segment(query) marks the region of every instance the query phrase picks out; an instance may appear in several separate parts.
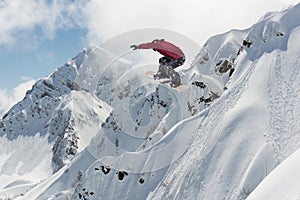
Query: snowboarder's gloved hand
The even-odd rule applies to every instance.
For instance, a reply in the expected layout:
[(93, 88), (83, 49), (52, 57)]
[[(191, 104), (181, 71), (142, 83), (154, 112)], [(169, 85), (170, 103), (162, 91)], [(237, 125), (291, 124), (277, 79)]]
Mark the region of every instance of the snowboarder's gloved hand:
[(139, 46), (137, 45), (131, 45), (130, 48), (132, 48), (134, 50), (139, 49)]

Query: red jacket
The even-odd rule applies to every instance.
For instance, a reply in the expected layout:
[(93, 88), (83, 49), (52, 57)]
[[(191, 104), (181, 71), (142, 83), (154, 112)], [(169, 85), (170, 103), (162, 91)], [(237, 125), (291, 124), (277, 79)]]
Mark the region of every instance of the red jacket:
[(142, 49), (154, 49), (164, 56), (173, 58), (175, 60), (180, 59), (178, 58), (184, 57), (184, 54), (180, 48), (171, 43), (164, 40), (158, 40), (157, 42), (153, 43), (154, 42), (148, 43), (144, 43), (139, 45), (139, 48)]

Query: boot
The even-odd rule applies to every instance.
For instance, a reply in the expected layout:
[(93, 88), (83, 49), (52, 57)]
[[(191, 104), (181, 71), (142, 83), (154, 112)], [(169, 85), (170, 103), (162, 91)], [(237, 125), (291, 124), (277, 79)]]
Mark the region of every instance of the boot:
[(181, 85), (181, 81), (180, 78), (179, 73), (173, 70), (171, 73), (171, 77), (170, 75), (171, 79), (171, 85), (170, 83), (171, 87), (179, 87), (177, 86)]
[(168, 71), (169, 67), (165, 65), (160, 64), (162, 65), (159, 66), (159, 69), (156, 75), (158, 76), (155, 76), (159, 79), (170, 78)]

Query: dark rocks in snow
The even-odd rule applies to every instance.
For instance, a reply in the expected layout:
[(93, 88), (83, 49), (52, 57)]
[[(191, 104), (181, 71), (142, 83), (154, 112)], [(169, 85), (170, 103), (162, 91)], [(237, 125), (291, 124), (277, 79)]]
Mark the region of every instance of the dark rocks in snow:
[(76, 178), (76, 182), (80, 182), (82, 179), (83, 175), (83, 171), (79, 170)]
[(209, 104), (214, 100), (216, 100), (214, 99), (221, 97), (219, 95), (211, 91), (210, 96), (207, 98), (203, 97), (203, 96), (198, 99), (199, 103), (204, 102), (205, 104)]
[(69, 81), (67, 81), (66, 86), (72, 90), (79, 91), (81, 89), (79, 85), (77, 83)]
[(234, 68), (231, 68), (229, 72), (229, 77), (231, 77), (234, 71)]
[(196, 110), (195, 105), (193, 105), (189, 102), (187, 103), (188, 109), (190, 112), (192, 116), (197, 112), (197, 108)]
[(106, 129), (112, 129), (113, 131), (113, 132), (117, 133), (121, 132), (121, 129), (118, 125), (115, 119), (114, 118), (114, 113), (110, 113), (110, 115), (106, 120), (104, 124), (103, 122), (101, 126)]
[[(241, 47), (239, 48), (237, 53), (236, 56), (239, 56), (240, 54), (243, 50), (243, 46), (239, 46)], [(233, 61), (236, 59), (235, 57)]]
[(111, 170), (108, 166), (101, 166), (101, 170), (105, 175), (109, 173)]
[(115, 146), (118, 147), (119, 147), (119, 141), (116, 137), (115, 142)]
[(139, 181), (140, 184), (143, 184), (145, 180), (143, 179), (145, 178), (140, 178)]
[(243, 41), (242, 45), (248, 48), (250, 48), (250, 47), (252, 44), (253, 43), (248, 40), (243, 40)]
[(48, 82), (45, 80), (43, 80), (43, 84), (53, 90), (56, 90), (56, 87), (52, 84)]
[(199, 63), (202, 65), (206, 63), (209, 59), (209, 55), (208, 52), (205, 52), (201, 57), (199, 60)]
[(84, 188), (81, 190), (83, 191), (78, 193), (79, 199), (88, 200), (89, 198), (90, 197), (94, 195), (94, 192), (91, 192), (89, 191), (85, 188)]
[(126, 175), (127, 177), (128, 173), (124, 171), (119, 171), (118, 173), (117, 171), (118, 178), (119, 180), (123, 180)]
[(283, 33), (279, 32), (278, 31), (276, 35), (280, 37), (284, 35)]
[(231, 62), (227, 59), (220, 59), (216, 65), (215, 70), (216, 73), (223, 74), (232, 69), (233, 69), (233, 63)]
[(65, 160), (76, 155), (78, 148), (78, 137), (76, 136), (77, 132), (74, 129), (74, 121), (69, 115), (65, 118), (62, 112), (61, 113), (57, 119), (58, 122), (65, 122), (63, 123), (65, 124), (58, 129), (56, 131), (61, 133), (57, 135), (57, 138), (52, 148), (53, 154), (52, 163), (56, 164), (55, 171), (59, 170), (65, 164)]
[(66, 152), (69, 155), (75, 155), (77, 153), (78, 147), (78, 137), (75, 135), (73, 127), (67, 127), (70, 128), (71, 132), (68, 132), (71, 134), (68, 134), (67, 139), (68, 137), (67, 141), (68, 139), (68, 144)]
[(4, 120), (8, 115), (8, 113), (4, 114), (5, 115), (1, 118)]
[(111, 168), (108, 166), (100, 166), (100, 168), (96, 167), (95, 168), (94, 167), (95, 171), (99, 171), (101, 167), (101, 171), (106, 175), (111, 171)]
[(167, 103), (162, 100), (159, 100), (159, 105), (160, 105), (165, 108), (166, 106), (167, 108)]
[(75, 148), (74, 148), (71, 147), (67, 149), (66, 152), (68, 155), (75, 155), (77, 153), (77, 149)]
[(50, 97), (52, 97), (52, 95), (46, 91), (42, 93), (40, 97), (41, 98), (43, 98), (47, 96)]
[(205, 88), (206, 86), (207, 85), (203, 82), (199, 81), (196, 81), (192, 82), (192, 85), (194, 85), (201, 88)]

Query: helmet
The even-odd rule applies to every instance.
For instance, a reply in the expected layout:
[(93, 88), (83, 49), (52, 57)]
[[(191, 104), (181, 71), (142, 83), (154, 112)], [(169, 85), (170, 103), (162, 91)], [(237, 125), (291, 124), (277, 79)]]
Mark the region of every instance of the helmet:
[(160, 39), (155, 39), (151, 42), (153, 43), (157, 43), (159, 40)]
[(164, 41), (164, 39), (155, 39), (151, 42), (153, 43), (157, 43), (159, 41)]

